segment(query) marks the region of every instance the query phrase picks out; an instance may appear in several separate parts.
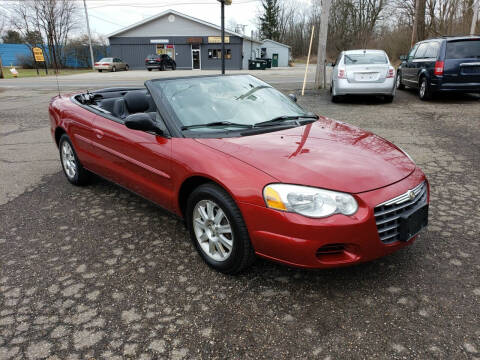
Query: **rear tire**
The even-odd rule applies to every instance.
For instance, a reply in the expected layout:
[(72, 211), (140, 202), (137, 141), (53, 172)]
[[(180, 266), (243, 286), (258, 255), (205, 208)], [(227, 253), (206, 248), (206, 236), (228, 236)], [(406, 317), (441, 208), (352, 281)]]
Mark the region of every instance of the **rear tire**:
[(188, 199), (186, 214), (186, 220), (191, 239), (203, 260), (212, 268), (226, 274), (236, 274), (249, 267), (255, 261), (255, 255), (243, 217), (235, 202), (225, 190), (211, 182), (200, 186), (192, 192)]
[(163, 64), (161, 64), (160, 69), (160, 71), (165, 71), (165, 65)]
[(425, 77), (422, 77), (420, 81), (419, 94), (419, 98), (424, 101), (429, 100), (432, 98), (432, 95), (429, 82), (428, 81)]
[(334, 95), (334, 86), (333, 81), (330, 88), (331, 100), (333, 103), (337, 103), (340, 102), (340, 97), (338, 95)]
[(63, 134), (60, 138), (59, 143), (59, 148), (60, 158), (62, 166), (63, 171), (68, 181), (73, 184), (79, 186), (84, 185), (88, 183), (90, 179), (91, 173), (83, 167), (81, 163), (78, 158), (73, 146), (67, 134)]
[(112, 68), (112, 72), (116, 72), (116, 68), (114, 65)]
[(152, 71), (152, 68), (147, 68), (148, 71)]
[(173, 63), (171, 68), (173, 69), (171, 70), (176, 70), (176, 65), (177, 64)]
[(384, 96), (384, 101), (387, 103), (392, 103), (394, 98), (394, 96), (392, 95), (386, 95), (388, 96)]
[(101, 73), (103, 71), (100, 69), (97, 71)]
[(129, 70), (129, 66), (127, 64), (125, 67), (125, 71), (128, 71)]
[(400, 90), (404, 90), (405, 89), (405, 85), (402, 82), (401, 72), (399, 72), (401, 71), (397, 72), (396, 81), (396, 88)]

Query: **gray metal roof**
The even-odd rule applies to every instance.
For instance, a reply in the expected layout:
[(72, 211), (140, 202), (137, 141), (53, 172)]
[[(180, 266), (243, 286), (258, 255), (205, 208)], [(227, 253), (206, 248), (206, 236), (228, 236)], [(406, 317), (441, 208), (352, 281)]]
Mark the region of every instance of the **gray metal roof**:
[[(138, 22), (109, 34), (106, 36), (109, 38), (120, 35), (125, 32), (141, 26), (145, 24), (156, 20), (166, 15), (171, 14), (182, 17), (188, 20), (199, 23), (217, 30), (221, 30), (221, 27), (216, 25), (194, 17), (179, 12), (171, 9), (169, 9)], [(255, 42), (261, 44), (262, 42), (258, 40), (249, 37), (245, 35), (241, 34), (225, 29), (225, 33), (245, 39), (249, 41)]]

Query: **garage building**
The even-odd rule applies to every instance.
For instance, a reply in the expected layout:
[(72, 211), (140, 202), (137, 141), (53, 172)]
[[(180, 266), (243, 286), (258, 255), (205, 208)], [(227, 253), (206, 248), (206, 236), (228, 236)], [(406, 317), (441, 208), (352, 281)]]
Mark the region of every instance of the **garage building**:
[[(111, 48), (111, 56), (120, 58), (129, 64), (130, 68), (145, 68), (145, 58), (151, 54), (168, 54), (175, 60), (178, 69), (221, 69), (221, 27), (173, 10), (168, 10), (115, 32), (108, 36)], [(257, 58), (261, 56), (261, 42), (225, 29), (225, 67), (230, 70), (243, 69), (248, 69), (248, 60)]]
[(262, 40), (261, 51), (262, 58), (268, 58), (272, 59), (272, 67), (287, 67), (291, 56), (291, 47), (287, 45), (268, 39)]

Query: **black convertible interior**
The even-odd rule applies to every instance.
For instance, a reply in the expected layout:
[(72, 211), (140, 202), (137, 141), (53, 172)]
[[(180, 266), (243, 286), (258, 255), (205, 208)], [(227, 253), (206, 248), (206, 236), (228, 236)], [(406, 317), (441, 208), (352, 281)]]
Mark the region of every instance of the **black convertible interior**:
[(75, 97), (81, 104), (86, 105), (106, 115), (110, 115), (122, 121), (126, 119), (129, 115), (141, 113), (147, 113), (156, 122), (157, 111), (156, 106), (151, 96), (145, 88), (141, 89), (121, 89), (113, 88), (80, 94)]

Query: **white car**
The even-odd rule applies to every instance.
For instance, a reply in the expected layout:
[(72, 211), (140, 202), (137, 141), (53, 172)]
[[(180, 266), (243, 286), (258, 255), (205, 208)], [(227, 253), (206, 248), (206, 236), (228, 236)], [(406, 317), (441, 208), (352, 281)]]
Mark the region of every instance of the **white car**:
[(333, 68), (331, 88), (331, 97), (333, 102), (337, 102), (340, 96), (349, 95), (380, 95), (384, 97), (385, 101), (389, 102), (393, 101), (396, 89), (395, 84), (395, 69), (391, 64), (387, 54), (382, 50), (350, 50), (341, 52)]

